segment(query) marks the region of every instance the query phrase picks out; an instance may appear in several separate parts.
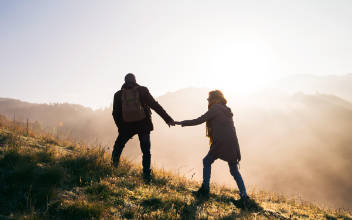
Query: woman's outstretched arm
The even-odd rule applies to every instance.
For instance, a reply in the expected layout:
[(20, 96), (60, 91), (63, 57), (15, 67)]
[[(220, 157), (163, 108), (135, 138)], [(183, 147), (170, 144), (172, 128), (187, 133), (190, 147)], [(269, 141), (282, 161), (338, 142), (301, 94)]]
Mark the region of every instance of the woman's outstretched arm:
[(209, 120), (210, 120), (216, 116), (216, 109), (213, 107), (206, 112), (206, 113), (199, 117), (195, 119), (191, 120), (185, 120), (178, 123), (182, 125), (183, 126), (193, 126), (201, 124)]

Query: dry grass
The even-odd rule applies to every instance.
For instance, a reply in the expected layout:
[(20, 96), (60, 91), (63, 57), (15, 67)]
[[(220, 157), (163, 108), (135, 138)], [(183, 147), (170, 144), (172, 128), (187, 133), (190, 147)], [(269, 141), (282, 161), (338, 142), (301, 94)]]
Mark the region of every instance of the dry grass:
[(70, 142), (58, 141), (47, 135), (28, 135), (19, 129), (10, 129), (4, 125), (0, 129), (0, 219), (128, 219), (352, 219), (350, 210), (326, 210), (307, 202), (287, 198), (283, 196), (268, 192), (254, 191), (249, 193), (254, 202), (244, 207), (239, 201), (238, 192), (221, 186), (212, 185), (210, 198), (199, 198), (194, 196), (193, 192), (199, 187), (199, 183), (184, 178), (162, 170), (154, 169), (153, 179), (150, 184), (145, 184), (141, 177), (141, 167), (123, 159), (118, 169), (110, 167), (110, 154), (99, 148), (87, 148)]

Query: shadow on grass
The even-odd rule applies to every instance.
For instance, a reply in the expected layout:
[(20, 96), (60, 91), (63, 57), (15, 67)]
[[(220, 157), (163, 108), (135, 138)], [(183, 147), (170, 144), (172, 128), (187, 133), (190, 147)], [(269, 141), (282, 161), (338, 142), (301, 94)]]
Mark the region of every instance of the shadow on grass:
[(251, 213), (255, 213), (262, 212), (264, 209), (252, 199), (246, 201), (240, 200), (236, 200), (232, 197), (227, 196), (223, 195), (218, 196), (220, 195), (211, 194), (207, 196), (200, 196), (195, 193), (197, 192), (193, 192), (193, 195), (195, 199), (190, 205), (185, 205), (181, 211), (180, 215), (182, 216), (182, 219), (197, 219), (197, 208), (210, 199), (215, 200), (221, 203), (230, 203), (234, 204), (237, 208), (241, 210), (239, 214), (234, 211), (233, 213), (229, 215), (222, 218), (220, 219), (235, 219), (239, 217), (250, 217)]
[(211, 197), (215, 199), (217, 201), (221, 203), (230, 203), (234, 204), (235, 207), (239, 209), (244, 210), (251, 213), (255, 212), (259, 212), (264, 210), (255, 200), (251, 199), (247, 199), (243, 200), (244, 199), (239, 199), (237, 200), (232, 197), (224, 195), (213, 195), (212, 193)]
[(86, 155), (70, 156), (62, 158), (58, 163), (58, 165), (64, 168), (67, 175), (65, 181), (66, 185), (71, 187), (76, 186), (84, 186), (90, 184), (91, 182), (98, 181), (104, 177), (111, 176), (112, 172), (111, 166), (104, 161), (102, 159), (99, 155), (91, 154)]
[(94, 199), (100, 200), (104, 200), (108, 198), (114, 194), (112, 190), (106, 185), (99, 183), (95, 183), (92, 185), (87, 187), (86, 192)]
[(158, 209), (163, 207), (163, 203), (161, 199), (156, 197), (151, 197), (151, 198), (143, 200), (141, 203), (142, 206), (144, 207), (146, 211), (154, 211)]
[(102, 206), (98, 204), (94, 204), (90, 203), (87, 204), (83, 203), (75, 203), (71, 204), (61, 205), (59, 203), (55, 203), (49, 211), (49, 213), (51, 217), (55, 216), (55, 218), (60, 219), (69, 219), (67, 220), (75, 219), (79, 220), (80, 219), (99, 219), (101, 216), (104, 210)]
[[(67, 190), (71, 190), (75, 187), (89, 185), (93, 182), (99, 183), (102, 178), (112, 175), (114, 171), (108, 162), (103, 157), (104, 152), (97, 151), (86, 153), (83, 152), (76, 155), (67, 155), (56, 159), (51, 151), (22, 151), (16, 148), (14, 148), (4, 151), (0, 158), (0, 213), (7, 216), (13, 213), (25, 215), (34, 211), (39, 216), (44, 216), (44, 218), (54, 218), (64, 216), (68, 219), (96, 218), (101, 212), (95, 207), (88, 204), (72, 205), (67, 207), (60, 202), (56, 204), (57, 198), (57, 192), (62, 189)], [(88, 188), (91, 194), (108, 196), (109, 190), (98, 184)], [(122, 176), (128, 170), (121, 172)], [(52, 217), (50, 213), (55, 213)]]
[(238, 200), (233, 200), (232, 203), (238, 208), (246, 211), (251, 213), (256, 212), (264, 211), (263, 210), (263, 209), (255, 200), (251, 199), (245, 200), (240, 199)]
[(46, 209), (48, 202), (55, 197), (55, 187), (60, 184), (64, 175), (63, 169), (59, 167), (42, 166), (38, 160), (42, 158), (34, 153), (30, 155), (26, 154), (21, 154), (15, 151), (7, 151), (0, 160), (0, 183), (1, 181), (0, 190), (0, 198), (2, 205), (0, 208), (0, 213), (8, 214), (18, 210), (24, 210), (34, 208), (41, 210)]
[(157, 196), (159, 195), (152, 195), (151, 197), (146, 199), (142, 200), (140, 204), (142, 208), (143, 206), (142, 212), (145, 213), (149, 213), (155, 211), (160, 211), (160, 213), (164, 213), (164, 217), (160, 216), (158, 217), (161, 219), (170, 219), (174, 218), (172, 216), (168, 216), (168, 214), (165, 214), (171, 210), (177, 210), (181, 216), (185, 214), (187, 212), (192, 214), (194, 212), (190, 209), (186, 211), (186, 207), (189, 205), (183, 199), (179, 197), (175, 197), (171, 196), (167, 198), (161, 198)]
[(269, 219), (279, 219), (284, 220), (289, 219), (281, 214), (281, 213), (270, 210), (266, 210), (259, 205), (255, 200), (251, 199), (247, 199), (245, 200), (241, 199), (237, 200), (231, 197), (225, 196), (226, 195), (222, 195), (220, 196), (215, 196), (215, 199), (220, 202), (232, 202), (236, 208), (240, 209), (240, 213), (233, 212), (233, 213), (229, 215), (222, 218), (220, 219), (224, 220), (226, 219), (247, 218), (253, 218), (253, 214), (257, 215), (261, 215), (264, 216)]
[(16, 136), (11, 133), (1, 133), (0, 136), (0, 147), (2, 147), (6, 145), (16, 145)]
[(7, 143), (8, 143), (9, 139), (8, 135), (0, 135), (0, 146), (2, 146)]
[(194, 192), (192, 193), (195, 199), (190, 205), (185, 205), (182, 210), (181, 209), (180, 215), (182, 219), (196, 219), (197, 209), (197, 207), (202, 205), (203, 204), (208, 200), (209, 200), (209, 196), (199, 196)]

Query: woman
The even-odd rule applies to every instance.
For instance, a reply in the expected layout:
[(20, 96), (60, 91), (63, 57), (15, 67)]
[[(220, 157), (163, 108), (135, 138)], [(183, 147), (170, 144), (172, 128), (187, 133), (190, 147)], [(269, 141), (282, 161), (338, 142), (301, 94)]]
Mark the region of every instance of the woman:
[(227, 101), (221, 91), (217, 90), (209, 92), (208, 103), (208, 110), (205, 114), (198, 118), (193, 120), (187, 120), (175, 123), (182, 126), (192, 126), (201, 124), (206, 122), (206, 134), (209, 138), (210, 142), (210, 149), (203, 161), (203, 184), (197, 192), (198, 195), (209, 195), (209, 188), (211, 172), (211, 165), (218, 158), (228, 162), (231, 174), (234, 178), (236, 182), (240, 192), (241, 199), (248, 199), (248, 197), (243, 180), (237, 166), (238, 162), (241, 160), (241, 156), (237, 137), (235, 128), (234, 126), (232, 110), (226, 106)]

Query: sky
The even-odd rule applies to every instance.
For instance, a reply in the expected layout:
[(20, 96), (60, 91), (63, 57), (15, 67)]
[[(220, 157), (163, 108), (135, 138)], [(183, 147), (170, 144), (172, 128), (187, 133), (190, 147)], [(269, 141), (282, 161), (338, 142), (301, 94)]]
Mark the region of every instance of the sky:
[(31, 1), (21, 0), (0, 0), (0, 97), (14, 98), (37, 103), (57, 103), (66, 102), (80, 104), (95, 108), (101, 108), (111, 105), (114, 93), (121, 87), (125, 73), (132, 72), (136, 75), (138, 83), (147, 86), (154, 96), (188, 87), (198, 87), (215, 88), (236, 93), (243, 93), (257, 89), (274, 80), (294, 74), (304, 74), (327, 75), (352, 73), (352, 1), (348, 0), (259, 0), (255, 1), (251, 0), (216, 0), (212, 1), (200, 0), (187, 1), (177, 0), (114, 1), (66, 0), (37, 0)]

